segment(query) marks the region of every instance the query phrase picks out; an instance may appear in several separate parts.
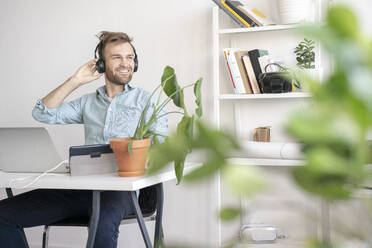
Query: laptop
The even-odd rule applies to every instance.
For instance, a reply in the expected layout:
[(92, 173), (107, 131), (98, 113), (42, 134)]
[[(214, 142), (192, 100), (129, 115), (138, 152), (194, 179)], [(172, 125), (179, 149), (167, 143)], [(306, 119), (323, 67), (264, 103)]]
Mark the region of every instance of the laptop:
[[(19, 127), (17, 128), (0, 128), (0, 170), (7, 172), (30, 172), (41, 173), (51, 169), (66, 159), (61, 158), (56, 149), (47, 130), (43, 127)], [(112, 151), (108, 144), (100, 145), (76, 146), (69, 147), (69, 162), (64, 163), (57, 169), (50, 173), (69, 173), (73, 176), (100, 174), (116, 172), (117, 168), (114, 156)]]

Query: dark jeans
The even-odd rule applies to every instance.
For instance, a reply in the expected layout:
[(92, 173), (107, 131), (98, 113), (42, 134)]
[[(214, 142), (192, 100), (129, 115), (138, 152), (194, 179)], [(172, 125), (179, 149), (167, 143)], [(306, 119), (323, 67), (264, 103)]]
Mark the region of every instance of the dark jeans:
[[(10, 248), (24, 248), (25, 244), (21, 232), (21, 228), (38, 226), (52, 223), (67, 218), (77, 216), (90, 216), (92, 205), (92, 191), (82, 190), (60, 190), (38, 189), (21, 194), (0, 201), (0, 246)], [(128, 192), (112, 191), (101, 192), (100, 214), (94, 248), (108, 248), (117, 247), (117, 242), (120, 222), (124, 217), (134, 213), (133, 209), (130, 203), (130, 196)]]

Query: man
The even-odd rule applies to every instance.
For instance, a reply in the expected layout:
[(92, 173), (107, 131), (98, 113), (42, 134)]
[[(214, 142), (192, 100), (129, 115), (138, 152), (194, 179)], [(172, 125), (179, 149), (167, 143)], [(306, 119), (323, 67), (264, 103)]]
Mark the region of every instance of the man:
[[(98, 144), (109, 143), (111, 138), (120, 137), (129, 137), (133, 135), (142, 111), (151, 94), (142, 89), (136, 88), (129, 83), (137, 66), (137, 55), (129, 37), (126, 33), (103, 32), (99, 35), (100, 42), (97, 47), (100, 60), (96, 58), (83, 65), (65, 82), (42, 99), (37, 101), (32, 113), (33, 117), (38, 121), (51, 124), (84, 124), (85, 134), (85, 144)], [(49, 224), (67, 218), (75, 216), (89, 216), (91, 210), (92, 192), (81, 190), (35, 190), (0, 201), (0, 241), (1, 247), (14, 248), (26, 247), (20, 229), (24, 227), (29, 227)], [(106, 191), (101, 193), (101, 210), (94, 248), (107, 248), (116, 247), (120, 222), (124, 217), (133, 213), (127, 192)], [(105, 86), (99, 87), (95, 93), (89, 94), (70, 102), (62, 102), (70, 93), (81, 86), (99, 79), (104, 73), (96, 73), (98, 67), (100, 71), (105, 71)], [(167, 118), (160, 118), (151, 128), (157, 133), (167, 135)]]

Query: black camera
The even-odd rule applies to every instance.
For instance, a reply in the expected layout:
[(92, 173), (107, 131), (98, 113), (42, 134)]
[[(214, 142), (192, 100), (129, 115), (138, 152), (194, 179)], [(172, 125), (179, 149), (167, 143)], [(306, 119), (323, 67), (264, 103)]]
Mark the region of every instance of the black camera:
[(292, 90), (292, 82), (289, 81), (290, 75), (288, 72), (266, 72), (261, 74), (260, 73), (258, 82), (262, 93), (280, 93), (291, 92)]

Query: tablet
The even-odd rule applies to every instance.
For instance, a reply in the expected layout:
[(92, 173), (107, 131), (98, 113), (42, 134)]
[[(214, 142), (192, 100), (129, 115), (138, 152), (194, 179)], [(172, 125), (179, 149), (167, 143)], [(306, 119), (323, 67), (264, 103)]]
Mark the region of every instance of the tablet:
[(71, 146), (69, 150), (69, 160), (70, 170), (71, 176), (79, 176), (101, 174), (113, 173), (118, 170), (112, 149), (111, 149), (109, 144), (98, 144), (96, 145)]

